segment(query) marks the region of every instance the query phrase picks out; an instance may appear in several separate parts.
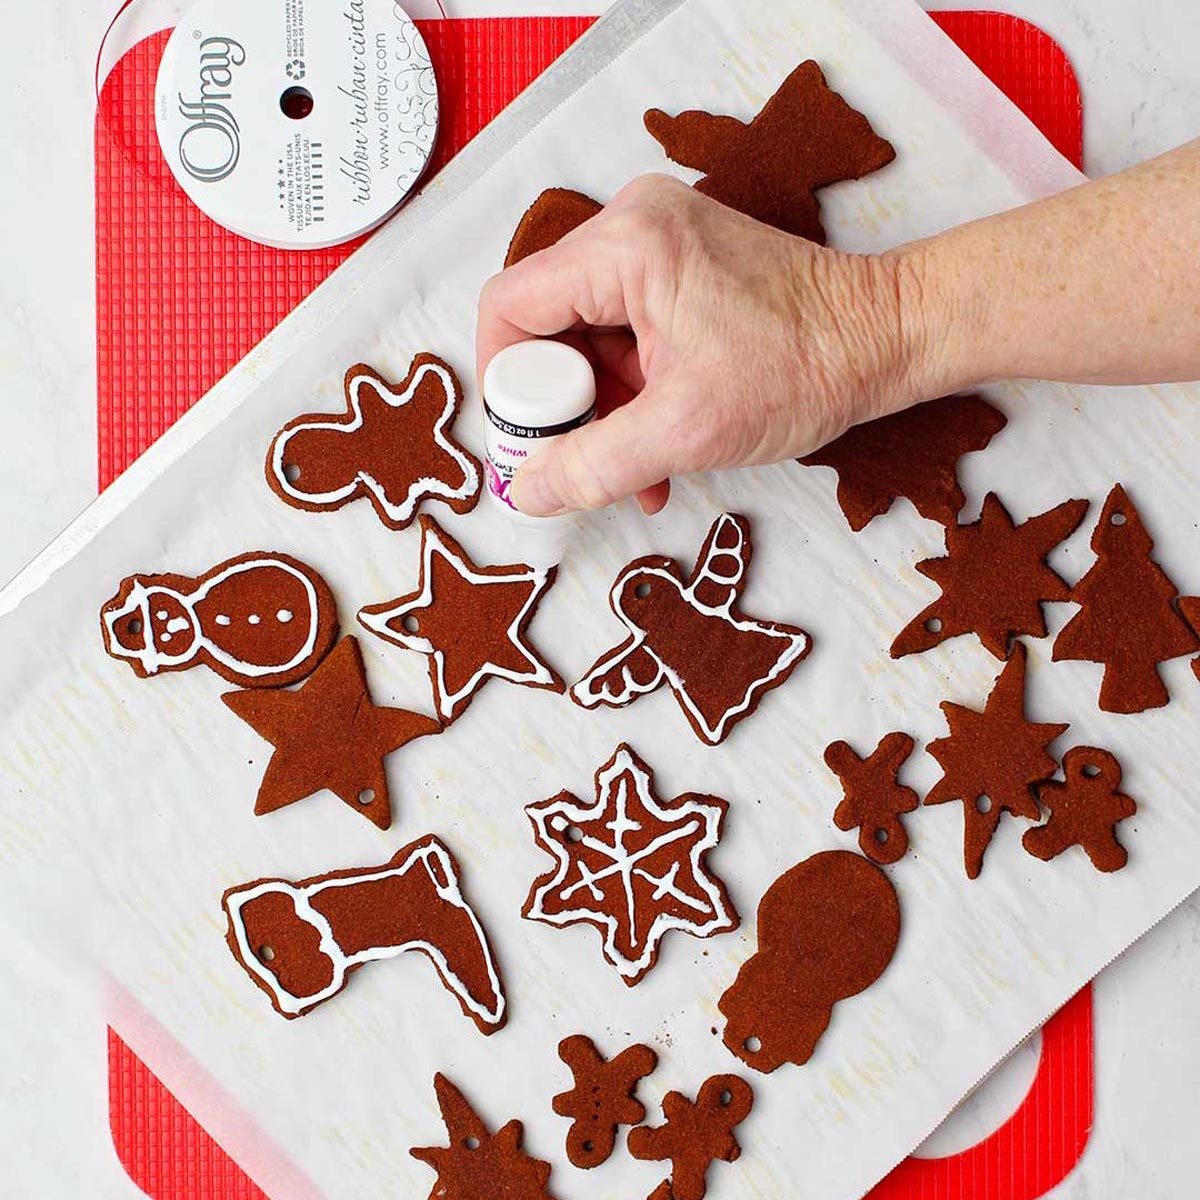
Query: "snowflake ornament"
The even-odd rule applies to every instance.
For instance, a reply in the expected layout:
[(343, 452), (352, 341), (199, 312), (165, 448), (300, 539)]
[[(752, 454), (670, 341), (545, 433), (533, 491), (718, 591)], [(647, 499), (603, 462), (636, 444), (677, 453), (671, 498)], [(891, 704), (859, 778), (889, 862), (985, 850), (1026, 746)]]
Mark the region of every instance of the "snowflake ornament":
[(702, 939), (737, 928), (740, 921), (721, 881), (708, 870), (706, 856), (719, 843), (728, 802), (713, 796), (687, 793), (665, 803), (654, 795), (652, 769), (625, 743), (595, 775), (596, 801), (588, 806), (568, 791), (526, 807), (537, 843), (555, 858), (555, 866), (535, 880), (522, 912), (527, 918), (560, 927), (578, 923), (592, 924), (603, 936), (603, 954), (631, 987), (655, 965), (663, 935), (677, 928)]

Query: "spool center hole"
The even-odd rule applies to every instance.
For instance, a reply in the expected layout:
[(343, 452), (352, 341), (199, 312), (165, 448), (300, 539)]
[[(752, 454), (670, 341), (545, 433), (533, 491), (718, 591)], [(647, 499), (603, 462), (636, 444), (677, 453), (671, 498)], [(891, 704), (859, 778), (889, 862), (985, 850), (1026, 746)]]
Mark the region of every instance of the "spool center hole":
[(296, 120), (304, 119), (312, 113), (314, 106), (314, 100), (312, 94), (307, 88), (300, 86), (291, 86), (283, 91), (279, 101), (281, 110), (289, 119)]

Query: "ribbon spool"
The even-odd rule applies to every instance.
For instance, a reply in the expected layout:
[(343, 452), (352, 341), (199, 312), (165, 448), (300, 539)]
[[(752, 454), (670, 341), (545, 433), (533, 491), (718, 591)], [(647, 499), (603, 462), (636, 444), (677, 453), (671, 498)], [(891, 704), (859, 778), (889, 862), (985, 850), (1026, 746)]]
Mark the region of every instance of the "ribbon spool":
[(180, 19), (165, 48), (155, 90), (155, 119), (159, 145), (174, 178), (193, 202), (216, 223), (246, 238), (282, 249), (314, 249), (336, 245), (364, 234), (386, 220), (413, 190), (431, 160), (438, 124), (437, 87), (428, 51), (416, 26), (395, 0), (257, 0), (200, 0)]
[(159, 186), (173, 186), (167, 172), (204, 214), (239, 236), (287, 250), (316, 250), (356, 239), (385, 221), (412, 192), (430, 162), (438, 128), (437, 82), (421, 32), (396, 0), (350, 0), (333, 6), (328, 0), (202, 0), (189, 7), (165, 0), (122, 0), (96, 55), (96, 95), (122, 50), (149, 32), (174, 27), (162, 56), (155, 92), (155, 126), (162, 160), (143, 163), (119, 128), (105, 127), (139, 170)]

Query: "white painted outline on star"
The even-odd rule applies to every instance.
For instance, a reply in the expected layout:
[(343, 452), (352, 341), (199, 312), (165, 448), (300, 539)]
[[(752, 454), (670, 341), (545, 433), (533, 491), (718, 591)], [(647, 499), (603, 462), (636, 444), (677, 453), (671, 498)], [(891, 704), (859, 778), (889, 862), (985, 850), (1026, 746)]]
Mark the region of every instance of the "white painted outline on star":
[[(432, 518), (422, 515), (420, 522), (422, 532), (420, 590), (416, 596), (386, 607), (368, 606), (358, 612), (358, 620), (363, 627), (392, 644), (426, 655), (434, 665), (436, 711), (448, 722), (453, 720), (456, 711), (486, 678), (494, 676), (515, 684), (560, 688), (561, 682), (556, 674), (527, 648), (521, 636), (521, 629), (554, 579), (555, 568), (542, 569), (519, 565), (483, 572), (457, 556), (442, 540), (446, 536)], [(529, 596), (507, 630), (508, 640), (530, 666), (529, 672), (519, 673), (490, 662), (484, 662), (466, 684), (453, 693), (447, 691), (445, 680), (445, 654), (418, 632), (410, 633), (403, 630), (404, 617), (413, 610), (427, 607), (433, 600), (432, 561), (436, 552), (463, 578), (474, 585), (521, 582), (533, 584)]]

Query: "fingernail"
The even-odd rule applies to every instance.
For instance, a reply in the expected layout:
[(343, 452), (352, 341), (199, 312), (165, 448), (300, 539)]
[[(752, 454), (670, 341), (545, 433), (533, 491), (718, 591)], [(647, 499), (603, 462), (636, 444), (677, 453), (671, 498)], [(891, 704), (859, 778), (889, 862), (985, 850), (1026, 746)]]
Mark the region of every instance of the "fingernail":
[(525, 515), (543, 517), (559, 515), (568, 511), (553, 490), (545, 473), (525, 467), (514, 475), (511, 494), (516, 508)]

